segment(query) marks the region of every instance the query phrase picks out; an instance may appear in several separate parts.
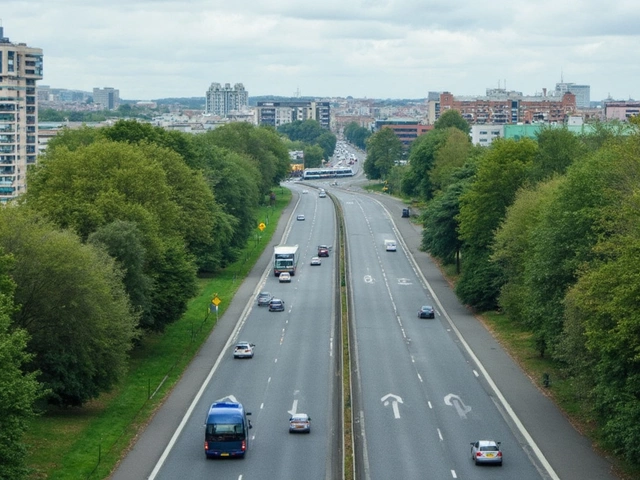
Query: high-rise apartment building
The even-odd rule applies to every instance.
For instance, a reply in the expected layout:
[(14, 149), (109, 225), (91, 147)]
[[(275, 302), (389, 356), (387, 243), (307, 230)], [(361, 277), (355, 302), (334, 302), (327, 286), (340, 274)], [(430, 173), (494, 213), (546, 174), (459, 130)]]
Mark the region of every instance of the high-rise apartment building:
[(206, 99), (205, 113), (212, 114), (217, 116), (226, 117), (232, 111), (239, 111), (248, 106), (248, 93), (245, 89), (242, 83), (236, 83), (232, 89), (228, 82), (223, 88), (220, 83), (212, 83), (205, 95)]
[(101, 105), (104, 110), (115, 110), (120, 106), (119, 90), (111, 87), (106, 87), (102, 89), (98, 88), (93, 88), (93, 103), (97, 105)]
[(42, 49), (29, 47), (24, 43), (13, 44), (4, 36), (3, 27), (0, 25), (0, 202), (5, 203), (24, 192), (26, 188), (25, 179), (27, 167), (36, 163), (38, 147), (38, 122), (36, 81), (43, 79), (43, 56)]

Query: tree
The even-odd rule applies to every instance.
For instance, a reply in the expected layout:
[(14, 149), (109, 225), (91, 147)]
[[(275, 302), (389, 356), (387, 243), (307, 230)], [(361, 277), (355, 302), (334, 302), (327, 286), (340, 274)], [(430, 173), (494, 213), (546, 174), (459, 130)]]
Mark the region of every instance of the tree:
[(366, 145), (368, 138), (373, 134), (370, 130), (364, 127), (360, 126), (355, 122), (351, 122), (345, 126), (344, 131), (344, 136), (346, 140), (350, 143), (363, 150), (366, 149)]
[(214, 233), (214, 239), (219, 246), (215, 251), (221, 250), (222, 254), (218, 260), (221, 268), (236, 260), (239, 253), (254, 230), (257, 223), (257, 209), (261, 201), (260, 188), (262, 177), (257, 164), (252, 158), (245, 154), (239, 153), (217, 146), (214, 138), (207, 133), (194, 137), (194, 149), (196, 153), (196, 167), (203, 170), (205, 178), (217, 201), (227, 215), (231, 216), (229, 225), (233, 226), (231, 231), (215, 228)]
[(140, 314), (140, 325), (144, 328), (150, 328), (154, 322), (151, 311), (152, 297), (154, 286), (153, 281), (145, 271), (145, 263), (146, 251), (143, 244), (142, 236), (135, 223), (119, 220), (100, 227), (88, 236), (88, 243), (104, 248), (111, 257), (115, 259), (123, 274), (123, 284), (134, 310)]
[(258, 169), (262, 176), (260, 197), (265, 199), (274, 185), (290, 175), (291, 166), (288, 152), (282, 140), (273, 129), (266, 127), (256, 127), (244, 122), (237, 122), (215, 129), (210, 133), (215, 144), (235, 152), (247, 155), (255, 161)]
[(403, 181), (403, 193), (408, 196), (416, 196), (425, 201), (430, 199), (433, 194), (433, 188), (430, 173), (434, 165), (436, 153), (446, 141), (447, 133), (445, 130), (432, 130), (420, 136), (412, 143), (409, 154), (409, 168)]
[(321, 147), (317, 145), (313, 145), (305, 148), (303, 152), (304, 156), (304, 168), (316, 168), (322, 166), (323, 155), (323, 151)]
[(0, 479), (27, 479), (29, 471), (26, 464), (27, 454), (27, 447), (22, 440), (23, 435), (27, 428), (29, 420), (35, 416), (33, 405), (44, 393), (36, 378), (38, 372), (24, 373), (25, 368), (32, 360), (32, 356), (26, 350), (28, 335), (25, 330), (11, 327), (10, 318), (15, 308), (12, 301), (15, 285), (9, 275), (13, 263), (10, 257), (2, 252), (0, 247), (0, 412)]
[(445, 130), (452, 127), (457, 129), (464, 133), (468, 136), (471, 130), (470, 126), (467, 121), (463, 118), (459, 111), (455, 110), (448, 110), (440, 115), (439, 119), (435, 122), (434, 127), (437, 130)]
[[(70, 228), (84, 240), (99, 228), (118, 220), (133, 222), (140, 232), (145, 250), (145, 273), (154, 280), (154, 289), (161, 291), (167, 288), (161, 284), (171, 279), (158, 274), (158, 269), (165, 261), (168, 245), (180, 244), (202, 262), (206, 262), (215, 244), (211, 240), (218, 218), (212, 194), (200, 173), (188, 169), (180, 157), (172, 151), (150, 144), (135, 145), (103, 140), (71, 152), (63, 147), (47, 151), (39, 164), (28, 172), (29, 189), (22, 199), (28, 207), (45, 215), (61, 228)], [(153, 324), (148, 327), (160, 330), (167, 324), (178, 319), (167, 313), (181, 311), (193, 292), (193, 281), (185, 282), (182, 292), (162, 301), (175, 303), (167, 312), (153, 317)], [(184, 258), (186, 263), (178, 268), (193, 268), (193, 259), (174, 255), (174, 259)], [(180, 291), (172, 287), (174, 294)], [(195, 268), (192, 273), (195, 282)]]
[[(435, 191), (446, 188), (452, 181), (454, 174), (473, 156), (478, 156), (482, 151), (482, 147), (473, 147), (469, 136), (456, 128), (451, 127), (445, 130), (444, 143), (440, 143), (434, 153), (434, 159), (432, 168), (428, 173), (430, 186)], [(429, 191), (423, 188), (427, 194)]]
[(490, 262), (490, 248), (493, 241), (495, 231), (501, 223), (507, 208), (513, 201), (517, 191), (526, 179), (537, 148), (536, 143), (528, 138), (519, 141), (501, 140), (494, 142), (479, 159), (477, 171), (474, 181), (460, 199), (459, 236), (464, 243), (462, 253), (463, 263), (462, 274), (455, 289), (463, 302), (481, 310), (488, 310), (496, 307), (499, 290), (503, 282), (500, 271), (494, 263)]
[(499, 300), (500, 307), (511, 319), (523, 319), (524, 323), (532, 326), (524, 312), (524, 307), (527, 303), (525, 283), (527, 259), (533, 254), (532, 233), (538, 226), (540, 222), (541, 214), (554, 199), (562, 180), (559, 176), (546, 182), (521, 188), (517, 193), (514, 202), (507, 209), (504, 220), (496, 232), (492, 249), (491, 261), (495, 262), (500, 269), (504, 278), (504, 284), (501, 289)]
[(371, 136), (367, 142), (367, 157), (364, 163), (363, 169), (368, 178), (373, 179), (386, 179), (396, 162), (402, 158), (403, 148), (402, 143), (392, 129), (385, 127)]
[(423, 214), (423, 227), (421, 248), (435, 257), (441, 259), (446, 265), (455, 262), (459, 274), (459, 255), (462, 243), (458, 236), (459, 225), (458, 220), (460, 198), (469, 186), (475, 173), (475, 166), (474, 162), (469, 162), (452, 174), (454, 182), (443, 191), (439, 192), (427, 205)]
[(557, 173), (564, 173), (568, 167), (578, 159), (586, 155), (587, 151), (585, 146), (578, 136), (569, 131), (567, 128), (557, 128), (545, 127), (537, 134), (538, 150), (534, 160), (530, 174), (530, 178), (533, 183), (545, 180)]
[(82, 243), (76, 235), (68, 231), (63, 232), (27, 209), (21, 208), (0, 209), (0, 245), (16, 259), (12, 274), (16, 285), (15, 302), (19, 307), (13, 315), (13, 326), (29, 332), (28, 350), (34, 357), (29, 366), (32, 372), (39, 370), (38, 378), (49, 390), (48, 401), (54, 404), (77, 406), (110, 390), (120, 379), (126, 370), (128, 353), (137, 334), (138, 317), (132, 310), (122, 283), (122, 274), (111, 257), (102, 250)]

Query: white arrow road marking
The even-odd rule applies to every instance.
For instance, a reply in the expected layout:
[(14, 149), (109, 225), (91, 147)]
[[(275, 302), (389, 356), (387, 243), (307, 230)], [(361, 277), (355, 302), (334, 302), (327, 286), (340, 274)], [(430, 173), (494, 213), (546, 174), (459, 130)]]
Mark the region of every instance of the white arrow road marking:
[(444, 397), (445, 404), (450, 406), (454, 406), (458, 414), (461, 418), (466, 419), (466, 414), (472, 410), (470, 406), (466, 406), (458, 395), (453, 394), (449, 394)]
[(289, 411), (288, 412), (291, 416), (295, 415), (297, 412), (297, 407), (298, 401), (296, 398), (293, 402), (292, 409)]
[(402, 404), (403, 402), (402, 398), (396, 395), (389, 393), (381, 398), (382, 403), (385, 407), (389, 405), (389, 400), (390, 398), (395, 420), (401, 418), (400, 416), (398, 404)]

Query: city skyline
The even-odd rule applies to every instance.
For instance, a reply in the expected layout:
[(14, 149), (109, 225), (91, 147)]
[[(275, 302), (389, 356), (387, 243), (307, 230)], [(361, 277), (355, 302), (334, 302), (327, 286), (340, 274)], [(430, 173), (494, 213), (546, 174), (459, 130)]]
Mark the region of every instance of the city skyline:
[(622, 100), (640, 97), (637, 60), (640, 42), (636, 27), (640, 14), (640, 4), (622, 1), (604, 5), (594, 0), (561, 2), (516, 0), (508, 3), (446, 2), (442, 0), (361, 0), (348, 3), (329, 0), (320, 4), (303, 5), (293, 0), (276, 0), (261, 6), (245, 0), (230, 3), (203, 1), (114, 0), (107, 5), (96, 0), (34, 0), (30, 2), (5, 0), (0, 19), (9, 41), (44, 49), (45, 78), (39, 83), (55, 87), (91, 91), (95, 87), (109, 86), (119, 90), (121, 98), (143, 100), (172, 97), (201, 97), (212, 82), (243, 83), (252, 96), (293, 96), (377, 98), (425, 98), (429, 91), (449, 91), (456, 95), (482, 95), (487, 88), (501, 87), (531, 95), (552, 89), (559, 81), (591, 85), (591, 101), (610, 97)]

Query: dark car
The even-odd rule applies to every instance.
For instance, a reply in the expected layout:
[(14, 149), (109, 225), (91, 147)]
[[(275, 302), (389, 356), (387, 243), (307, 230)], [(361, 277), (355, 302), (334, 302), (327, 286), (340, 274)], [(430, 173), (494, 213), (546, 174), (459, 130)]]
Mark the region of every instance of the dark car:
[(264, 291), (259, 293), (258, 298), (258, 306), (268, 306), (273, 297), (269, 292)]
[(269, 311), (284, 311), (285, 309), (285, 305), (283, 300), (274, 298), (270, 301), (269, 306)]
[(424, 305), (426, 306), (422, 306), (418, 312), (418, 318), (423, 318), (434, 319), (435, 317), (435, 312), (433, 307), (428, 305)]
[(329, 247), (325, 245), (319, 245), (318, 248), (318, 257), (329, 257)]
[(402, 217), (405, 218), (409, 218), (410, 216), (410, 209), (408, 208), (403, 208), (402, 211)]

